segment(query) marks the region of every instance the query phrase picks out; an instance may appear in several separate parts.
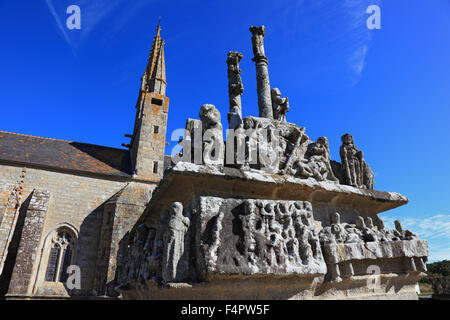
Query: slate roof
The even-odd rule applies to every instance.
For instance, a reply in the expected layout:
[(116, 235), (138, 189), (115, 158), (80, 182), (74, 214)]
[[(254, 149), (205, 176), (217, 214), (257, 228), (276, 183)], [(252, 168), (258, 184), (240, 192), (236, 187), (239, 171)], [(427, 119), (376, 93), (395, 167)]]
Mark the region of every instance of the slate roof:
[(131, 173), (131, 165), (130, 154), (128, 150), (62, 140), (38, 137), (21, 134), (0, 131), (0, 161), (4, 161), (17, 163), (25, 165), (34, 165), (99, 174), (126, 177), (130, 177)]

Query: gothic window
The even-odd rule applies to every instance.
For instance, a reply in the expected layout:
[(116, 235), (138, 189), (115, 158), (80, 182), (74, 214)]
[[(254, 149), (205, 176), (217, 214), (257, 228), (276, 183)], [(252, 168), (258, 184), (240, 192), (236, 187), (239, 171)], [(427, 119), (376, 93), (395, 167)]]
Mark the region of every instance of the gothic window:
[(56, 232), (51, 241), (50, 249), (45, 277), (45, 281), (56, 282), (65, 282), (68, 276), (67, 271), (68, 266), (72, 264), (73, 253), (74, 247), (74, 238), (69, 232), (65, 231)]

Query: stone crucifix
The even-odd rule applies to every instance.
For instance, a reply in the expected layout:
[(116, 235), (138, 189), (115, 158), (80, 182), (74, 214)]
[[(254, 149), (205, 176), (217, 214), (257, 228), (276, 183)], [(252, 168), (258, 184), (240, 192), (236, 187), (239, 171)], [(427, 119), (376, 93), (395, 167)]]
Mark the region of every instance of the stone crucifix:
[(242, 53), (230, 51), (227, 56), (228, 74), (228, 81), (229, 103), (230, 111), (228, 114), (229, 129), (235, 129), (242, 124), (242, 115), (241, 96), (244, 90), (244, 89), (240, 74), (241, 74), (241, 70), (239, 67), (239, 63), (243, 57)]
[(265, 26), (253, 26), (249, 29), (252, 34), (252, 44), (254, 56), (253, 61), (255, 62), (256, 68), (257, 87), (258, 99), (259, 117), (273, 119), (273, 115), (271, 94), (269, 77), (268, 68), (268, 60), (265, 55), (264, 46), (263, 40), (265, 35)]

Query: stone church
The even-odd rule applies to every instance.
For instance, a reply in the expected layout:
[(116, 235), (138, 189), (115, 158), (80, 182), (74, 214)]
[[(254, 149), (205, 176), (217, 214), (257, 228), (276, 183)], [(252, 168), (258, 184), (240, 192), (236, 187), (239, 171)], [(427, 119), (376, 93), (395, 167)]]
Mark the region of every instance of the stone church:
[[(0, 131), (0, 295), (7, 299), (78, 298), (165, 299), (417, 299), (415, 287), (419, 279), (425, 275), (428, 252), (428, 243), (396, 221), (394, 230), (387, 230), (377, 214), (406, 204), (409, 200), (401, 194), (374, 190), (374, 175), (350, 133), (343, 134), (340, 149), (341, 162), (330, 160), (328, 138), (320, 137), (313, 141), (306, 135), (306, 129), (288, 121), (289, 99), (270, 86), (268, 63), (264, 48), (265, 26), (250, 26), (256, 74), (259, 115), (243, 117), (241, 99), (244, 90), (239, 64), (244, 55), (230, 50), (227, 57), (229, 105), (227, 117), (229, 129), (224, 137), (221, 113), (211, 103), (201, 106), (198, 119), (188, 118), (178, 154), (169, 157), (164, 154), (169, 98), (165, 96), (166, 83), (163, 39), (158, 25), (147, 66), (142, 78), (137, 104), (134, 130), (126, 150)], [(79, 287), (69, 287), (69, 272), (74, 265), (79, 267), (81, 278)]]

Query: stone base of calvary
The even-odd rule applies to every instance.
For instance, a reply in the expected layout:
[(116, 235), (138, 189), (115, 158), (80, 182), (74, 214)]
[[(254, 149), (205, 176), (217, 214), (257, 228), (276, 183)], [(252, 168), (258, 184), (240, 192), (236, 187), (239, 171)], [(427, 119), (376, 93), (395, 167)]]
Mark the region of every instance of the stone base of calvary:
[(239, 66), (242, 54), (234, 51), (227, 54), (230, 106), (228, 117), (230, 131), (224, 144), (220, 112), (212, 105), (202, 105), (199, 116), (201, 120), (187, 119), (181, 154), (171, 158), (175, 164), (168, 169), (139, 220), (131, 231), (129, 241), (118, 254), (117, 289), (124, 299), (417, 299), (416, 284), (425, 274), (428, 251), (427, 241), (419, 238), (396, 221), (394, 230), (387, 230), (377, 214), (407, 203), (407, 198), (397, 193), (373, 190), (374, 176), (361, 151), (357, 149), (350, 134), (343, 135), (340, 151), (341, 162), (330, 161), (328, 140), (325, 136), (311, 142), (304, 128), (285, 121), (289, 103), (287, 96), (282, 99), (280, 89), (270, 87), (267, 58), (264, 51), (263, 40), (266, 29), (262, 27), (250, 27), (257, 77), (259, 116), (242, 118), (241, 96), (243, 92)]

